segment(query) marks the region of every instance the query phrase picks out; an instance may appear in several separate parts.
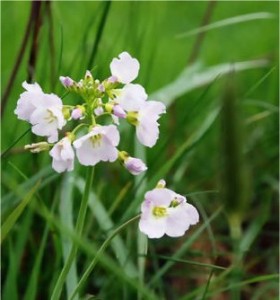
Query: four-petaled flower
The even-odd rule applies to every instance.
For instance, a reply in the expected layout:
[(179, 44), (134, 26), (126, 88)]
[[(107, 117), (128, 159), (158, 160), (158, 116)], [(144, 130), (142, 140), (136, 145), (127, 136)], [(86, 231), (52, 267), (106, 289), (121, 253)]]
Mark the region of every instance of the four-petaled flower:
[(72, 171), (74, 168), (74, 155), (75, 157), (74, 151), (71, 145), (71, 139), (68, 137), (66, 137), (62, 139), (57, 143), (56, 143), (50, 152), (50, 156), (51, 155), (53, 159), (52, 164), (53, 169), (57, 172), (60, 173), (66, 171)]
[(66, 124), (66, 120), (64, 118), (62, 110), (63, 106), (61, 99), (57, 95), (53, 94), (44, 94), (38, 83), (30, 84), (24, 82), (23, 87), (27, 90), (21, 94), (16, 106), (15, 113), (19, 119), (26, 120), (32, 124), (32, 132), (40, 136), (44, 136), (48, 137), (48, 142), (52, 143), (58, 141), (58, 131)]
[(141, 210), (141, 216), (139, 224), (139, 229), (150, 238), (160, 238), (165, 234), (171, 237), (181, 237), (190, 226), (196, 224), (199, 220), (199, 216), (195, 207), (187, 203), (185, 197), (176, 193), (169, 189), (160, 187), (146, 193), (144, 202), (142, 203)]
[(120, 138), (119, 133), (115, 125), (110, 125), (106, 126), (97, 126), (93, 127), (89, 133), (74, 141), (73, 145), (76, 149), (76, 154), (79, 161), (82, 165), (91, 166), (95, 165), (101, 161), (107, 161), (114, 162), (118, 157), (118, 151), (116, 147), (118, 146)]

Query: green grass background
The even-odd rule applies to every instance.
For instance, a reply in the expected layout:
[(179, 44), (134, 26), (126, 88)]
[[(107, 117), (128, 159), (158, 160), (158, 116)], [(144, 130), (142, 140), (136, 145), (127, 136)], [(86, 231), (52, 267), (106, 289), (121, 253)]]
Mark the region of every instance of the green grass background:
[[(15, 144), (14, 143), (29, 127), (28, 123), (18, 120), (13, 112), (22, 89), (21, 84), (26, 79), (31, 40), (28, 44), (21, 64), (13, 81), (13, 85), (2, 118), (2, 151), (12, 147), (2, 158), (2, 225), (8, 220), (11, 227), (3, 239), (2, 250), (2, 299), (50, 299), (56, 282), (72, 242), (78, 246), (78, 253), (60, 299), (67, 299), (103, 243), (113, 230), (137, 214), (145, 191), (154, 187), (158, 179), (165, 177), (169, 187), (184, 195), (200, 210), (201, 222), (177, 240), (166, 237), (159, 240), (149, 240), (146, 253), (146, 240), (138, 233), (137, 222), (133, 222), (108, 244), (80, 293), (80, 299), (93, 294), (99, 299), (271, 299), (277, 299), (278, 247), (278, 86), (279, 3), (275, 1), (218, 1), (211, 16), (211, 23), (241, 15), (264, 12), (272, 13), (275, 17), (242, 22), (207, 31), (198, 49), (193, 66), (188, 61), (198, 35), (179, 38), (183, 34), (199, 27), (210, 2), (204, 1), (167, 2), (121, 1), (53, 1), (51, 5), (51, 23), (44, 2), (42, 6), (42, 24), (39, 32), (37, 62), (33, 80), (39, 83), (45, 92), (54, 92), (61, 96), (65, 93), (58, 79), (59, 75), (69, 76), (77, 80), (83, 77), (86, 69), (93, 69), (94, 77), (102, 79), (109, 77), (109, 62), (122, 51), (127, 51), (139, 60), (141, 68), (136, 82), (143, 85), (149, 94), (169, 103), (167, 114), (160, 119), (160, 139), (154, 149), (145, 149), (135, 142), (133, 128), (123, 126), (121, 147), (146, 159), (149, 170), (145, 177), (135, 178), (129, 174), (117, 163), (109, 164), (101, 163), (96, 166), (89, 208), (82, 237), (73, 236), (73, 227), (78, 213), (85, 176), (85, 169), (77, 164), (74, 172), (67, 175), (58, 175), (50, 169), (51, 160), (48, 153), (33, 154), (23, 151), (24, 144), (43, 140), (28, 133)], [(1, 3), (1, 80), (2, 94), (7, 86), (24, 34), (32, 2), (6, 1)], [(229, 76), (214, 76), (212, 67), (224, 64), (233, 65), (238, 62), (266, 59), (265, 66), (235, 72)], [(233, 232), (236, 224), (231, 220), (240, 219), (242, 233), (235, 242)], [(194, 79), (202, 82), (204, 73), (212, 74), (211, 80), (199, 87), (192, 83)], [(228, 111), (219, 108), (227, 103), (227, 99), (233, 99), (234, 104)], [(103, 27), (99, 27), (105, 8), (108, 14)], [(63, 101), (77, 103), (77, 98), (68, 95)], [(97, 46), (93, 61), (90, 65), (93, 48)], [(216, 270), (213, 265), (222, 266), (226, 270)], [(99, 31), (102, 36), (96, 45), (96, 38)], [(172, 92), (165, 87), (174, 83)], [(192, 264), (198, 262), (211, 265), (201, 266)], [(40, 187), (34, 189), (38, 179)], [(189, 74), (181, 74), (187, 68)]]

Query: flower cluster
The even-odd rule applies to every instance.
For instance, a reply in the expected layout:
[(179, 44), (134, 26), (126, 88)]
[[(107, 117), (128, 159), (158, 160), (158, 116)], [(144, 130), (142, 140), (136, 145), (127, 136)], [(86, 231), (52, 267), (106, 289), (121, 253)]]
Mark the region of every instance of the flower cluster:
[[(93, 166), (102, 161), (113, 162), (117, 160), (133, 175), (137, 175), (148, 169), (145, 163), (139, 159), (131, 156), (125, 151), (118, 149), (120, 141), (120, 134), (118, 128), (121, 119), (125, 120), (136, 128), (136, 134), (139, 142), (148, 147), (153, 147), (157, 142), (159, 135), (159, 127), (158, 120), (161, 114), (165, 113), (165, 107), (163, 103), (157, 101), (149, 100), (145, 89), (140, 85), (131, 82), (137, 78), (140, 66), (138, 60), (131, 57), (129, 53), (123, 51), (118, 58), (113, 59), (110, 65), (111, 76), (103, 81), (94, 78), (90, 71), (86, 71), (85, 77), (77, 82), (69, 77), (60, 76), (60, 80), (67, 91), (79, 96), (82, 100), (76, 105), (64, 105), (60, 97), (54, 94), (48, 94), (44, 93), (38, 83), (30, 84), (24, 82), (23, 86), (26, 91), (20, 95), (15, 112), (19, 119), (29, 122), (32, 126), (32, 132), (37, 135), (48, 138), (46, 141), (24, 146), (33, 153), (50, 150), (49, 153), (52, 158), (52, 168), (59, 173), (73, 170), (75, 157), (82, 165)], [(165, 234), (172, 237), (182, 236), (190, 226), (195, 224), (200, 220), (196, 208), (186, 202), (186, 198), (165, 187), (165, 183), (162, 179), (155, 188), (145, 194), (145, 199), (141, 207), (141, 216), (138, 229), (150, 238), (160, 238)], [(59, 137), (59, 132), (71, 120), (70, 126), (74, 124), (72, 129), (64, 134), (64, 137)], [(109, 122), (104, 123), (104, 116), (109, 116)]]
[[(133, 175), (137, 175), (146, 170), (147, 168), (144, 162), (137, 158), (132, 157), (125, 151), (119, 150), (120, 134), (118, 128), (120, 119), (124, 119), (136, 128), (136, 134), (139, 142), (148, 147), (153, 147), (157, 142), (159, 135), (159, 127), (158, 120), (161, 114), (165, 113), (165, 107), (163, 103), (157, 101), (149, 100), (145, 90), (141, 85), (131, 82), (137, 78), (140, 66), (138, 60), (131, 57), (129, 53), (123, 51), (118, 58), (113, 59), (110, 65), (111, 76), (102, 82), (94, 78), (90, 71), (86, 71), (85, 77), (77, 82), (69, 77), (60, 76), (60, 80), (67, 91), (80, 96), (83, 100), (75, 106), (64, 105), (60, 97), (54, 94), (48, 94), (44, 93), (38, 83), (30, 84), (24, 82), (23, 86), (26, 91), (20, 95), (15, 112), (19, 119), (29, 122), (32, 126), (32, 132), (39, 136), (46, 137), (48, 142), (44, 142), (28, 145), (24, 148), (36, 153), (45, 150), (50, 150), (50, 155), (53, 159), (52, 166), (56, 172), (73, 171), (75, 155), (82, 165), (93, 166), (102, 161), (112, 162), (119, 160), (126, 169)], [(65, 134), (64, 138), (59, 138), (59, 133), (69, 120), (74, 124), (74, 128)], [(106, 115), (110, 117), (111, 123), (102, 124), (100, 120)], [(84, 128), (87, 128), (87, 133), (84, 133)]]
[(187, 231), (190, 225), (196, 224), (199, 220), (199, 215), (195, 207), (187, 203), (185, 197), (169, 189), (165, 188), (165, 180), (160, 180), (156, 188), (150, 191), (145, 194), (145, 199), (141, 206), (141, 216), (139, 224), (139, 229), (150, 238), (160, 238), (165, 234), (171, 237), (180, 237)]

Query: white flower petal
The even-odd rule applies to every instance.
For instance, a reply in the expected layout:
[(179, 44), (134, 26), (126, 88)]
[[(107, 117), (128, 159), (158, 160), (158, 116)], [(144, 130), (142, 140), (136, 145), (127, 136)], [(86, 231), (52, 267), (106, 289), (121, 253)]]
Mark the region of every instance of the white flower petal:
[(107, 126), (97, 126), (93, 128), (91, 132), (84, 136), (76, 140), (73, 144), (76, 149), (77, 158), (81, 164), (86, 165), (94, 165), (101, 161), (108, 161), (112, 162), (116, 160), (118, 156), (118, 151), (116, 147), (118, 145), (120, 137), (119, 138), (119, 133), (115, 125), (111, 125)]
[(109, 139), (110, 143), (114, 146), (118, 146), (120, 139), (120, 135), (118, 130), (116, 126), (114, 125), (110, 125), (106, 126), (102, 126), (104, 130), (104, 135), (106, 139)]
[(145, 200), (148, 200), (152, 202), (154, 207), (157, 206), (163, 206), (168, 207), (173, 199), (175, 194), (172, 190), (165, 188), (156, 188), (151, 191), (147, 192), (145, 195)]
[(169, 214), (166, 221), (167, 223), (166, 230), (166, 234), (172, 237), (178, 237), (184, 235), (185, 231), (189, 228), (190, 224), (189, 219), (188, 221), (187, 215), (180, 205), (177, 207), (173, 208), (169, 208)]
[(22, 87), (25, 88), (26, 91), (33, 93), (43, 93), (43, 92), (39, 84), (35, 82), (36, 83), (30, 84), (25, 81), (22, 83)]
[(165, 112), (165, 107), (163, 103), (155, 101), (146, 101), (144, 105), (141, 108), (138, 113), (138, 124), (136, 127), (136, 133), (137, 137), (142, 144), (148, 147), (153, 147), (156, 143), (158, 139), (159, 135), (159, 125), (157, 122), (161, 114)]
[(118, 96), (114, 100), (125, 110), (129, 112), (130, 111), (138, 111), (141, 107), (146, 101), (148, 96), (145, 91), (145, 90), (141, 85), (137, 84), (126, 84), (123, 89), (119, 90)]
[(193, 205), (186, 203), (184, 203), (184, 210), (188, 217), (189, 222), (192, 226), (193, 225), (199, 222), (199, 215), (197, 210)]
[(150, 238), (160, 238), (165, 234), (166, 228), (166, 220), (163, 216), (163, 218), (157, 218), (159, 219), (153, 218), (147, 219), (141, 218), (139, 222), (139, 227), (140, 231), (147, 235)]
[(129, 53), (125, 52), (124, 52), (119, 55), (119, 60), (118, 58), (114, 58), (111, 63), (110, 66), (111, 74), (118, 79), (119, 82), (126, 84), (132, 82), (138, 75), (140, 65), (137, 59), (131, 57)]
[(139, 125), (136, 126), (136, 134), (138, 139), (143, 145), (151, 148), (152, 147), (155, 145), (158, 139), (159, 135), (159, 127), (158, 129), (159, 124), (155, 121), (149, 120), (146, 118), (142, 118), (139, 124)]
[(89, 165), (93, 166), (99, 162), (100, 160), (97, 152), (92, 149), (92, 142), (88, 139), (87, 138), (79, 147), (78, 149), (76, 146), (76, 155), (79, 161), (82, 165), (89, 166)]

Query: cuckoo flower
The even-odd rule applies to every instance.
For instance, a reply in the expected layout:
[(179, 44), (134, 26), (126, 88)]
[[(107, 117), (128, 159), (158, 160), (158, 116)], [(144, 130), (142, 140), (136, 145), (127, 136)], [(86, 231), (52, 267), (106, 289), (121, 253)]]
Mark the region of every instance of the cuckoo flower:
[(62, 129), (66, 122), (63, 115), (62, 111), (63, 105), (61, 99), (57, 95), (53, 94), (45, 94), (37, 83), (31, 84), (24, 82), (23, 87), (27, 90), (21, 94), (16, 106), (15, 113), (19, 119), (26, 120), (32, 124), (32, 132), (40, 136), (44, 136), (48, 137), (48, 142), (52, 143), (58, 141), (58, 129)]
[(118, 156), (118, 151), (116, 147), (119, 143), (120, 138), (119, 133), (115, 125), (101, 126), (97, 126), (93, 127), (89, 133), (74, 141), (73, 145), (76, 149), (76, 154), (79, 161), (82, 165), (89, 165), (93, 166), (102, 161), (108, 161), (112, 162), (116, 160)]
[(116, 78), (118, 82), (126, 84), (132, 82), (138, 75), (140, 65), (137, 59), (131, 57), (129, 53), (125, 52), (122, 52), (119, 56), (119, 58), (114, 58), (111, 63), (110, 65), (111, 75), (112, 73), (112, 78)]
[(160, 238), (165, 234), (171, 237), (180, 237), (187, 231), (190, 225), (196, 224), (199, 220), (199, 216), (195, 207), (187, 203), (185, 197), (176, 193), (168, 188), (160, 187), (152, 190), (145, 194), (145, 199), (141, 207), (141, 216), (139, 224), (139, 229), (150, 238)]
[(53, 169), (57, 172), (60, 173), (66, 171), (72, 171), (74, 168), (74, 151), (71, 145), (71, 139), (68, 137), (66, 137), (62, 139), (57, 143), (56, 143), (50, 152), (50, 156), (51, 155), (53, 159), (52, 164)]

